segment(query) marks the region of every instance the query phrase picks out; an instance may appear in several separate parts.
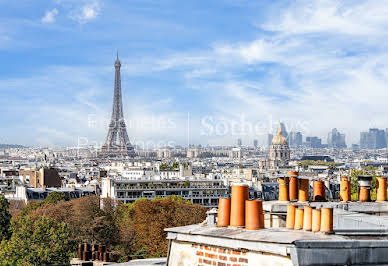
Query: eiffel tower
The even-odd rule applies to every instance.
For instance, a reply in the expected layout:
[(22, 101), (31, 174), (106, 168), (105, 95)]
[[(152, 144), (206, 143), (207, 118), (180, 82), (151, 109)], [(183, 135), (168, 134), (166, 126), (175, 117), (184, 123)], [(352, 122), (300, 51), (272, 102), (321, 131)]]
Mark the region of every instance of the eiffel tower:
[(124, 157), (129, 156), (133, 157), (135, 155), (134, 148), (131, 144), (129, 140), (124, 119), (123, 112), (122, 102), (121, 85), (121, 78), (120, 71), (121, 65), (117, 52), (117, 57), (114, 65), (115, 67), (115, 73), (114, 92), (112, 114), (107, 136), (104, 144), (101, 150), (100, 156), (105, 157)]

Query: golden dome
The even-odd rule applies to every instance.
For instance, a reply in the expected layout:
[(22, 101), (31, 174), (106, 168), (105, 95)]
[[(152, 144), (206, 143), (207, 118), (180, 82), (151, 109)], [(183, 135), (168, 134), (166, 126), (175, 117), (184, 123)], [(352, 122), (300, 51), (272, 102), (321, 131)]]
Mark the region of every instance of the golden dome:
[(281, 124), (279, 122), (279, 125), (277, 131), (277, 135), (273, 137), (272, 141), (272, 145), (288, 145), (288, 141), (287, 140), (283, 135)]

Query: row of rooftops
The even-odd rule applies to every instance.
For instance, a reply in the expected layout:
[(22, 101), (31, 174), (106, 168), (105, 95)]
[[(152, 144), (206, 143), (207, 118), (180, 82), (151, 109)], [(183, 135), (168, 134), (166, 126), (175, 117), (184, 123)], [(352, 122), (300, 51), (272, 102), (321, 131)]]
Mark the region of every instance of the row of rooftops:
[(89, 187), (69, 188), (33, 188), (25, 187), (25, 192), (23, 188), (21, 191), (17, 191), (16, 194), (16, 198), (15, 199), (27, 201), (42, 200), (43, 200), (52, 192), (61, 192), (65, 194), (69, 199), (73, 199), (80, 198), (85, 196), (96, 195), (98, 194), (96, 190), (96, 188)]

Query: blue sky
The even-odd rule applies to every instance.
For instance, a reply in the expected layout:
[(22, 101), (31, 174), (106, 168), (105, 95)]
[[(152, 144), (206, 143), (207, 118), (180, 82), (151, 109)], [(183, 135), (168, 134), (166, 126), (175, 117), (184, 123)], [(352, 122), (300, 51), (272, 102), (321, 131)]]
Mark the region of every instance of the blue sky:
[(388, 128), (387, 103), (388, 55), (387, 51), (388, 1), (351, 1), (347, 0), (281, 1), (217, 0), (212, 1), (120, 0), (111, 1), (95, 0), (59, 0), (45, 1), (19, 0), (15, 1), (0, 1), (0, 120), (1, 127), (0, 143), (17, 143), (32, 146), (77, 146), (80, 142), (100, 145), (104, 140), (111, 111), (114, 71), (113, 65), (117, 48), (122, 62), (122, 81), (124, 109), (130, 139), (135, 143), (147, 142), (158, 147), (168, 143), (183, 144), (235, 144), (237, 138), (242, 138), (244, 144), (251, 144), (253, 139), (265, 140), (265, 136), (279, 120), (285, 122), (288, 130), (301, 131), (306, 135), (317, 135), (326, 140), (327, 132), (334, 127), (347, 134), (348, 144), (359, 142), (359, 131), (372, 127)]

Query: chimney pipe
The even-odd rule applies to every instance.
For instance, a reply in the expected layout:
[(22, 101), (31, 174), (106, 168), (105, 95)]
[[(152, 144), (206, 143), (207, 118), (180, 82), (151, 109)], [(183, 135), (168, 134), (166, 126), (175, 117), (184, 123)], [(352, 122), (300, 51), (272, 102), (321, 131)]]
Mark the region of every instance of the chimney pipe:
[(326, 201), (326, 193), (325, 188), (324, 181), (320, 180), (314, 180), (313, 183), (313, 200), (316, 201)]
[(77, 256), (79, 260), (80, 259), (81, 260), (82, 259), (83, 249), (83, 245), (82, 244), (78, 244)]
[(321, 208), (321, 232), (332, 232), (333, 230), (333, 208)]
[(231, 201), (231, 199), (227, 198), (220, 198), (219, 201), (218, 211), (217, 220), (217, 226), (222, 227), (224, 227), (229, 226), (230, 222)]
[(301, 230), (303, 228), (303, 224), (304, 212), (303, 208), (301, 206), (298, 208), (296, 208), (295, 213), (295, 219), (294, 230)]
[(320, 231), (321, 221), (321, 210), (319, 209), (312, 209), (312, 232), (318, 232)]
[(360, 175), (358, 176), (359, 188), (359, 201), (362, 202), (366, 202), (371, 201), (370, 196), (370, 189), (372, 178), (372, 176), (368, 175)]
[(245, 203), (246, 210), (245, 217), (246, 230), (256, 230), (263, 229), (264, 227), (263, 210), (262, 201), (260, 200), (246, 200)]
[(381, 202), (383, 202), (387, 200), (387, 177), (377, 177), (377, 196), (376, 201)]
[(350, 178), (345, 176), (341, 176), (340, 179), (340, 201), (345, 201), (343, 202), (351, 201), (351, 185)]
[(304, 202), (308, 202), (309, 200), (309, 179), (307, 178), (299, 178), (298, 181), (299, 182), (298, 187), (298, 200)]
[(279, 195), (278, 200), (281, 201), (289, 201), (289, 178), (287, 177), (280, 177), (278, 178), (279, 190)]
[(288, 204), (287, 207), (286, 225), (286, 228), (289, 229), (293, 229), (295, 224), (295, 212), (296, 206), (292, 204)]
[(312, 213), (313, 207), (309, 206), (304, 206), (303, 226), (303, 230), (307, 231), (311, 231), (312, 229)]
[(297, 201), (298, 199), (298, 172), (293, 171), (289, 171), (288, 173), (289, 179), (289, 200), (292, 201)]
[(230, 222), (230, 226), (234, 226), (239, 227), (245, 226), (245, 201), (248, 200), (248, 186), (246, 185), (234, 185), (232, 186), (231, 197), (231, 201)]

